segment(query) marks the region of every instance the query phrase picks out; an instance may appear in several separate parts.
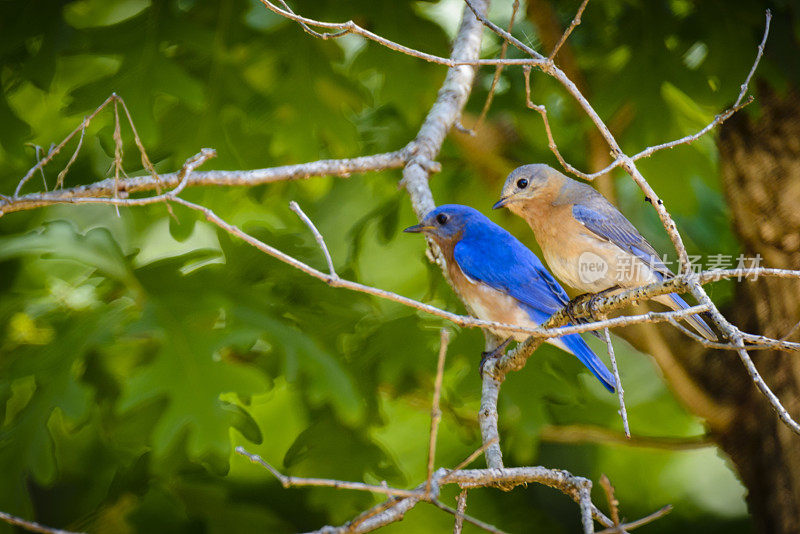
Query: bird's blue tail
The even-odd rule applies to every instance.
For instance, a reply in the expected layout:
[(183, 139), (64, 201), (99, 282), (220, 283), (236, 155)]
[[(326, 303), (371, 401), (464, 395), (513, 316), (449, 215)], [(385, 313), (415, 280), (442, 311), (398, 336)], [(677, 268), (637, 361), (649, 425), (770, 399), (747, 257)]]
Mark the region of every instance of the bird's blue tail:
[(559, 338), (563, 343), (567, 350), (576, 356), (611, 393), (615, 392), (615, 380), (614, 376), (596, 354), (590, 348), (582, 338), (577, 333)]

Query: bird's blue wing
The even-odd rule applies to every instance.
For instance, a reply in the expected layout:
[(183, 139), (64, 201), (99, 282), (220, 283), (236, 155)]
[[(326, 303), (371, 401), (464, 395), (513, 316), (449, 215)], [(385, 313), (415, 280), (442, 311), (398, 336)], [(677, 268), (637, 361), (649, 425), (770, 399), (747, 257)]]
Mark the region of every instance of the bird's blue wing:
[(457, 243), (454, 249), (454, 257), (461, 271), (469, 278), (486, 284), (509, 295), (536, 310), (544, 313), (548, 316), (564, 306), (569, 300), (568, 296), (552, 275), (547, 271), (537, 256), (504, 230), (498, 228), (501, 232), (482, 233), (465, 237)]
[(653, 248), (628, 220), (617, 209), (607, 202), (601, 203), (594, 202), (592, 206), (576, 202), (572, 209), (573, 215), (577, 221), (597, 236), (616, 245), (625, 251), (629, 252), (651, 267), (655, 272), (664, 276), (673, 276), (658, 256), (657, 252)]
[[(483, 283), (520, 301), (533, 321), (540, 324), (569, 302), (567, 294), (541, 262), (536, 255), (510, 234), (498, 226), (491, 224), (486, 224), (473, 228), (455, 246), (453, 252), (455, 261), (466, 276), (474, 281)], [(578, 334), (572, 334), (550, 341), (578, 358), (603, 384), (610, 391), (614, 391), (614, 377), (603, 363)]]

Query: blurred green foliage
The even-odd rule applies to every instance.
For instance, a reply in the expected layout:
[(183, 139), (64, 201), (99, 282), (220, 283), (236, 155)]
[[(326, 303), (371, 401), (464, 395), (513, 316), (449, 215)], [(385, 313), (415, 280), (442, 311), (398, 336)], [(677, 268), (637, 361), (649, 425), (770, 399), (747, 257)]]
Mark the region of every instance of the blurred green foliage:
[[(379, 499), (366, 494), (324, 489), (284, 489), (265, 471), (231, 452), (241, 444), (291, 474), (412, 486), (424, 479), (433, 375), (441, 322), (391, 303), (329, 287), (258, 252), (177, 207), (173, 221), (163, 206), (127, 209), (90, 206), (58, 206), (0, 217), (0, 510), (59, 527), (96, 532), (291, 532), (342, 523)], [(202, 147), (214, 147), (220, 156), (205, 167), (247, 169), (397, 149), (413, 138), (444, 77), (445, 69), (397, 54), (352, 36), (333, 42), (314, 39), (252, 0), (225, 1), (167, 0), (2, 0), (0, 9), (0, 191), (8, 194), (35, 160), (33, 145), (57, 143), (113, 91), (124, 98), (156, 168), (171, 171)], [(751, 61), (763, 24), (763, 6), (753, 3), (619, 0), (591, 3), (570, 42), (590, 87), (592, 104), (607, 118), (628, 105), (632, 117), (619, 137), (630, 152), (695, 131), (733, 100)], [(615, 401), (575, 361), (554, 349), (542, 348), (523, 371), (509, 378), (502, 390), (500, 412), (507, 465), (543, 464), (590, 477), (609, 474), (629, 519), (671, 502), (677, 509), (649, 531), (747, 532), (742, 488), (714, 449), (672, 452), (594, 445), (553, 445), (539, 440), (543, 425), (592, 424), (620, 430)], [(399, 171), (235, 189), (189, 189), (183, 194), (270, 244), (316, 266), (324, 264), (312, 237), (286, 206), (296, 199), (324, 233), (341, 275), (461, 312), (457, 299), (424, 257), (422, 240), (397, 233), (414, 219), (405, 195), (396, 190)], [(711, 137), (642, 162), (642, 169), (678, 219), (691, 250), (697, 253), (738, 253), (717, 180), (715, 147)], [(461, 11), (460, 1), (303, 0), (292, 3), (297, 12), (324, 20), (355, 20), (370, 30), (409, 46), (446, 56)], [(437, 465), (452, 467), (480, 444), (476, 418), (480, 398), (477, 365), (483, 342), (480, 331), (458, 331), (448, 353)], [(703, 433), (702, 425), (673, 400), (652, 361), (617, 342), (632, 428), (639, 435), (689, 436)], [(576, 532), (578, 509), (564, 495), (532, 485), (509, 494), (486, 490), (471, 492), (469, 512), (509, 531)], [(488, 213), (504, 176), (480, 171), (462, 144), (450, 140), (442, 153), (443, 172), (431, 180), (436, 200), (474, 205), (534, 246), (528, 229), (505, 213)], [(504, 72), (490, 119), (505, 132), (497, 152), (509, 164), (550, 161), (539, 115), (524, 109), (524, 84), (518, 69)], [(571, 162), (585, 169), (587, 120), (553, 81), (534, 75), (534, 99), (547, 104), (562, 151)], [(65, 185), (87, 184), (108, 176), (113, 158), (113, 115), (107, 111), (95, 119)], [(784, 59), (780, 43), (793, 39), (787, 4), (776, 7), (775, 28), (762, 73), (777, 88), (796, 78), (797, 64)], [(618, 203), (659, 249), (668, 250), (668, 241), (633, 183), (617, 177)], [(452, 517), (422, 505), (386, 531), (447, 531)], [(494, 72), (482, 69), (468, 110), (478, 113)], [(130, 132), (123, 129), (127, 173), (143, 172)], [(50, 188), (71, 154), (72, 144), (45, 171)], [(522, 19), (516, 35), (537, 46), (536, 28)], [(493, 19), (506, 23), (511, 1), (495, 0)], [(558, 2), (555, 9), (566, 26), (577, 2)], [(24, 191), (40, 190), (43, 177), (35, 175)], [(711, 295), (724, 302), (730, 289), (719, 285)], [(499, 45), (490, 36), (483, 52), (495, 54)]]

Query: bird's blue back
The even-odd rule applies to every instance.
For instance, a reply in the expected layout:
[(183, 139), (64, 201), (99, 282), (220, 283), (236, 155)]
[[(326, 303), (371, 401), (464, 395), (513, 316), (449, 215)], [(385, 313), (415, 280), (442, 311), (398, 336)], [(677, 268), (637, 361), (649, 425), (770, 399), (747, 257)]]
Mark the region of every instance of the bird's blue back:
[(482, 282), (515, 298), (536, 314), (538, 322), (551, 315), (568, 303), (569, 299), (564, 290), (544, 266), (537, 256), (511, 234), (475, 210), (468, 208), (460, 241), (455, 245), (454, 252), (455, 259), (462, 271), (471, 278)]

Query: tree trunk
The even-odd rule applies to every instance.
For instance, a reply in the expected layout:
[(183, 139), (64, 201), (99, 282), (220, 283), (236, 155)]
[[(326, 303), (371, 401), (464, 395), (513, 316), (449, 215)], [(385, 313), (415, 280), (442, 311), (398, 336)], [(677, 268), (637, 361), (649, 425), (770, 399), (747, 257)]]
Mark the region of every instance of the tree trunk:
[[(744, 112), (736, 115), (721, 129), (719, 143), (722, 181), (730, 205), (733, 225), (747, 256), (761, 255), (763, 266), (800, 270), (800, 96), (793, 90), (781, 96), (762, 86), (758, 101), (762, 109), (758, 117), (753, 118)], [(735, 420), (715, 437), (721, 448), (729, 455), (748, 490), (748, 503), (758, 531), (765, 533), (797, 533), (800, 523), (800, 438), (780, 422), (764, 398), (744, 376), (731, 381), (726, 370), (708, 367), (693, 370), (699, 382), (716, 397), (735, 406)], [(738, 284), (730, 316), (743, 329), (779, 338), (790, 332), (800, 318), (800, 281), (760, 277), (757, 281)], [(762, 351), (751, 354), (764, 378), (794, 418), (800, 418), (800, 358), (797, 353)], [(704, 358), (713, 359), (719, 356), (710, 352)]]

